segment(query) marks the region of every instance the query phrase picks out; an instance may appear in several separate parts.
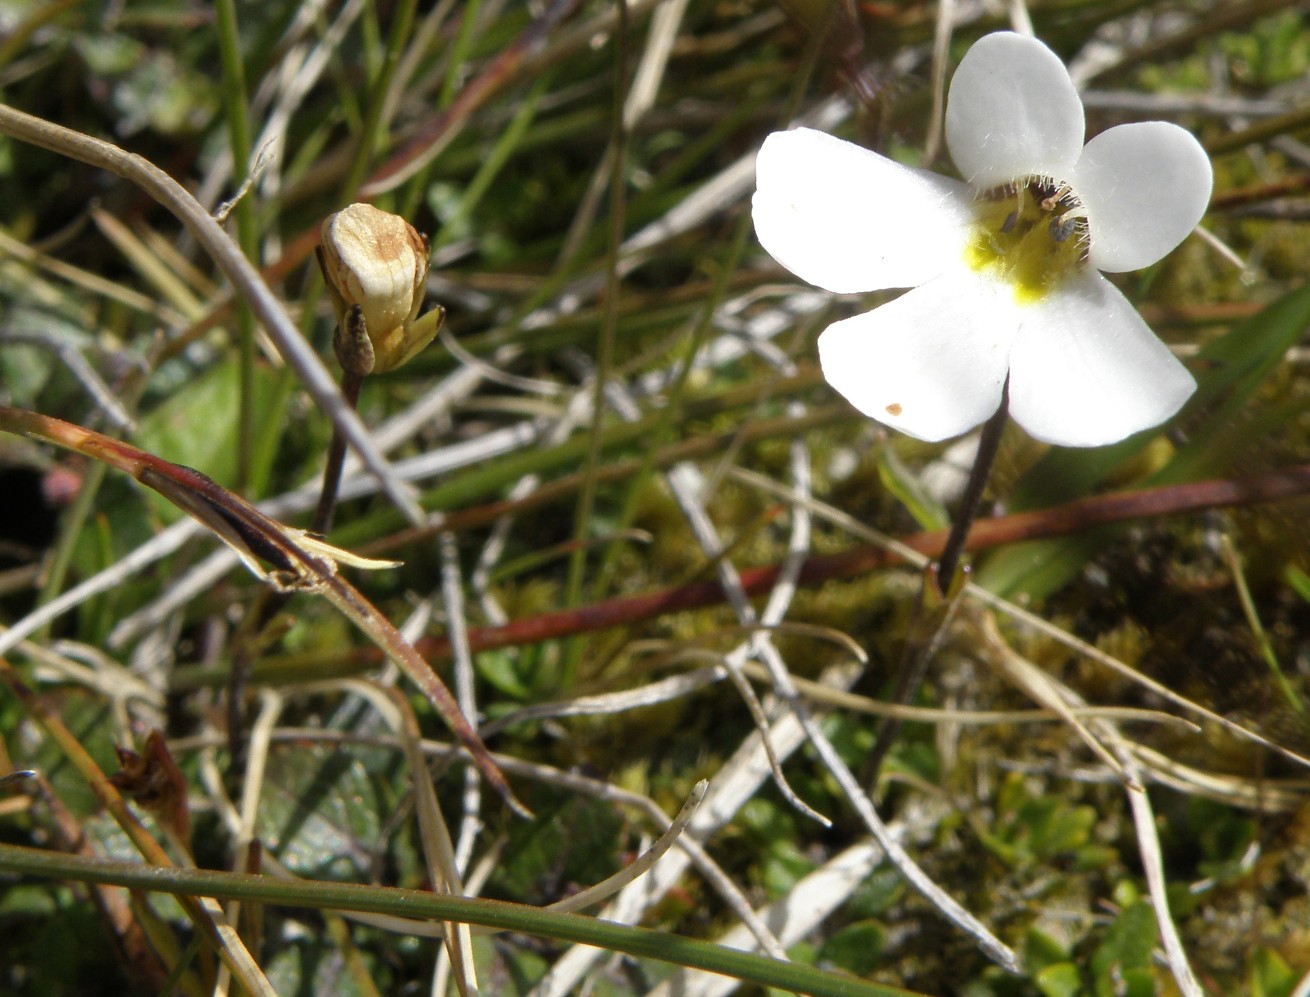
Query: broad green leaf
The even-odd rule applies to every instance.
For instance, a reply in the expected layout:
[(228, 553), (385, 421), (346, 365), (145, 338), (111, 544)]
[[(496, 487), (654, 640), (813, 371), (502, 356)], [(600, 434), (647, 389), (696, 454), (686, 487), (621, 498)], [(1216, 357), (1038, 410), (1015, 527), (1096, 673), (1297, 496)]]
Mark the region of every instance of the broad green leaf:
[(1076, 966), (1071, 963), (1063, 962), (1049, 965), (1035, 976), (1034, 981), (1044, 997), (1076, 997), (1083, 992), (1081, 980)]
[[(141, 419), (133, 443), (166, 460), (192, 467), (228, 487), (234, 483), (237, 465), (238, 423), (238, 367), (234, 361), (226, 361), (196, 376), (186, 389), (177, 391)], [(255, 409), (261, 437), (257, 449), (265, 470), (255, 475), (257, 480), (264, 476), (274, 454), (267, 437), (276, 438), (279, 432), (281, 405), (285, 392), (279, 387), (284, 378), (257, 367), (255, 382)], [(152, 492), (154, 506), (163, 520), (171, 522), (185, 516), (175, 505)]]
[(1277, 952), (1267, 948), (1260, 948), (1253, 954), (1248, 971), (1248, 984), (1251, 997), (1288, 997), (1292, 994), (1300, 976)]
[(274, 752), (269, 761), (257, 831), (265, 846), (298, 875), (347, 881), (368, 881), (384, 826), (391, 820), (408, 779), (399, 753), (378, 749), (372, 754), (357, 749), (347, 753), (319, 746), (291, 745)]
[(1134, 995), (1140, 992), (1141, 979), (1130, 980), (1133, 971), (1146, 971), (1146, 984), (1150, 986), (1149, 970), (1152, 953), (1157, 940), (1157, 929), (1154, 911), (1148, 902), (1141, 900), (1125, 907), (1116, 918), (1094, 955), (1091, 963), (1095, 978), (1095, 986), (1098, 997), (1115, 997), (1124, 992), (1120, 984), (1126, 985), (1129, 993)]

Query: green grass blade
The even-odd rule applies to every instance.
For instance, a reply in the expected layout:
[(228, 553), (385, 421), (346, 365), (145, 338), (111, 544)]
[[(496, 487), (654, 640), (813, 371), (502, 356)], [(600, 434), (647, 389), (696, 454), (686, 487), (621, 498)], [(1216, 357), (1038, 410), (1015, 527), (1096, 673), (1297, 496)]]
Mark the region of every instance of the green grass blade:
[(816, 997), (914, 997), (914, 992), (860, 980), (646, 928), (627, 926), (582, 915), (558, 913), (523, 905), (396, 888), (307, 881), (288, 881), (268, 876), (153, 866), (92, 858), (0, 844), (0, 870), (23, 875), (117, 885), (140, 890), (296, 907), (358, 911), (411, 918), (452, 920), (507, 931), (516, 931), (589, 945), (734, 977), (741, 980)]

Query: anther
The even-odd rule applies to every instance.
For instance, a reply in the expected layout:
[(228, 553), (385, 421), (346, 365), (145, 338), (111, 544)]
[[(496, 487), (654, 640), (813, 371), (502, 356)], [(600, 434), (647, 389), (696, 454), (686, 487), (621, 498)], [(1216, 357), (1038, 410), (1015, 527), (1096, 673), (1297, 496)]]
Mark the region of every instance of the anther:
[(1063, 243), (1072, 235), (1077, 227), (1079, 219), (1074, 216), (1065, 215), (1051, 219), (1049, 226), (1050, 238), (1057, 243)]

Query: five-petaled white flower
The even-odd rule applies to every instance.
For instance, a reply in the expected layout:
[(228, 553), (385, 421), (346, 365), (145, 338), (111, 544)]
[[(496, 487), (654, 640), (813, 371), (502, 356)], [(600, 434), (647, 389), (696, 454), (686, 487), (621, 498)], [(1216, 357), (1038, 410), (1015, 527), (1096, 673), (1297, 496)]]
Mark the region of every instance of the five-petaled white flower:
[(1008, 32), (984, 36), (966, 53), (951, 83), (945, 121), (947, 145), (965, 183), (909, 167), (821, 132), (800, 129), (769, 135), (759, 153), (753, 215), (759, 241), (784, 267), (811, 283), (838, 294), (913, 287), (890, 303), (830, 326), (818, 340), (826, 380), (863, 413), (912, 436), (932, 442), (961, 434), (996, 412), (1008, 376), (1010, 413), (1032, 436), (1052, 444), (1102, 446), (1158, 424), (1175, 413), (1196, 387), (1192, 377), (1101, 272), (1125, 272), (1151, 265), (1177, 246), (1199, 221), (1209, 201), (1213, 176), (1208, 158), (1194, 136), (1172, 123), (1150, 122), (1114, 126), (1084, 145), (1084, 115), (1080, 99), (1060, 58), (1035, 39)]

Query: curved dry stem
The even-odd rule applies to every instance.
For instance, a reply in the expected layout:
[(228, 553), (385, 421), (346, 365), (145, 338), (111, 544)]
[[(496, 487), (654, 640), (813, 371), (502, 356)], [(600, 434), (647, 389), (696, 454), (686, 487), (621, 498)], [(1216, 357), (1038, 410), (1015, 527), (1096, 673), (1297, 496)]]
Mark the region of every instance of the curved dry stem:
[(553, 904), (548, 905), (545, 909), (559, 911), (578, 911), (608, 898), (647, 872), (679, 839), (704, 798), (709, 786), (708, 780), (701, 779), (695, 786), (677, 815), (660, 837), (636, 859), (612, 876)]
[(362, 422), (344, 401), (330, 374), (293, 324), (282, 305), (257, 270), (228, 235), (188, 191), (150, 161), (117, 146), (0, 104), (0, 132), (110, 172), (134, 183), (178, 218), (210, 255), (267, 330), (284, 359), (296, 371), (308, 392), (377, 479), (388, 496), (415, 526), (426, 521), (410, 490), (396, 475), (372, 441)]
[[(461, 712), (448, 687), (417, 651), (365, 597), (337, 573), (338, 560), (349, 562), (355, 557), (280, 524), (195, 469), (172, 464), (135, 447), (71, 423), (19, 409), (0, 407), (0, 428), (70, 449), (118, 468), (165, 497), (224, 541), (254, 575), (282, 592), (305, 591), (328, 599), (410, 677), (477, 761), (478, 768), (512, 809), (525, 817), (529, 812), (515, 797), (478, 734)], [(272, 570), (265, 570), (261, 562), (272, 564)]]

